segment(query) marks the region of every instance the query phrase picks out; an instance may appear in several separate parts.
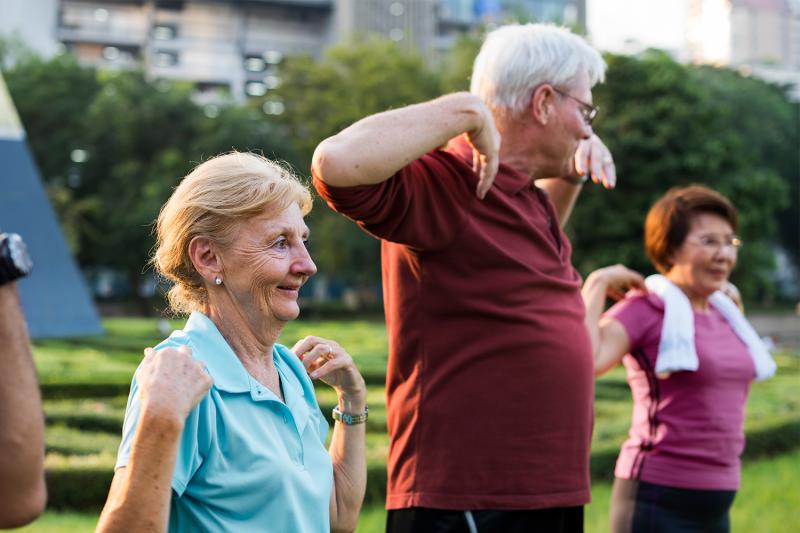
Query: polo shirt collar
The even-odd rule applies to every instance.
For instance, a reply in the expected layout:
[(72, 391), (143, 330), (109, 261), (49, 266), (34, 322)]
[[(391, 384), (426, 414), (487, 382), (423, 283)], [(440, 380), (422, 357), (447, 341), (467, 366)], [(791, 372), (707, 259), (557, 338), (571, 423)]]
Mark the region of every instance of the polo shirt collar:
[(183, 330), (189, 337), (194, 357), (204, 362), (216, 388), (231, 393), (242, 393), (251, 391), (251, 378), (239, 359), (211, 320), (202, 313), (195, 311), (190, 316)]
[[(214, 323), (205, 314), (195, 311), (189, 317), (183, 331), (189, 338), (194, 357), (204, 362), (213, 381), (216, 389), (229, 393), (249, 393), (254, 401), (273, 400), (281, 403), (276, 396), (248, 373), (235, 353), (221, 334)], [(277, 345), (273, 347), (273, 361), (279, 374), (285, 403), (292, 415), (299, 433), (301, 434), (308, 422), (309, 410), (305, 400), (305, 392), (290, 363), (284, 358), (295, 356), (290, 352), (283, 355)]]
[[(527, 188), (531, 188), (532, 181), (531, 177), (507, 165), (500, 163), (498, 172), (493, 183), (492, 188), (497, 187), (507, 195), (514, 195)], [(471, 167), (472, 165), (472, 148), (467, 141), (465, 137), (462, 135), (454, 139), (447, 145), (447, 150), (461, 159)]]

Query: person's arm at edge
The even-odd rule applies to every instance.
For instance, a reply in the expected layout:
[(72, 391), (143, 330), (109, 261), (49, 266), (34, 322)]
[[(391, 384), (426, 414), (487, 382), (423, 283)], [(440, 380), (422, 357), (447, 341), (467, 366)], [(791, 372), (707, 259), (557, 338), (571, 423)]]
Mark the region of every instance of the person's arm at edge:
[(499, 150), (500, 138), (489, 110), (478, 97), (465, 92), (446, 95), (430, 101), (380, 113), (362, 119), (335, 135), (323, 141), (316, 149), (312, 161), (312, 173), (323, 182), (334, 187), (348, 187), (377, 184), (385, 181), (405, 166), (429, 152), (444, 145), (453, 138), (465, 132), (473, 148), (473, 167), (480, 179), (476, 193), (482, 199), (491, 185), (499, 165)]
[(202, 363), (192, 360), (190, 348), (182, 347), (177, 349), (169, 348), (156, 352), (148, 347), (144, 363), (137, 374), (142, 406), (127, 466), (118, 469), (113, 478), (108, 498), (100, 516), (96, 530), (100, 533), (138, 531), (166, 532), (168, 525), (172, 480), (180, 440), (188, 413), (208, 391), (212, 382)]
[(616, 319), (609, 317), (602, 317), (606, 297), (610, 296), (616, 299), (623, 298), (625, 289), (636, 288), (645, 290), (644, 281), (641, 275), (620, 265), (595, 270), (587, 278), (581, 290), (586, 312), (585, 321), (591, 340), (595, 371), (595, 375), (601, 375), (617, 365), (630, 348), (630, 339), (623, 325)]
[(0, 286), (0, 368), (0, 448), (3, 452), (0, 456), (0, 528), (20, 527), (31, 522), (43, 512), (46, 502), (46, 489), (44, 477), (44, 419), (35, 366), (31, 354), (27, 327), (21, 308), (15, 282)]

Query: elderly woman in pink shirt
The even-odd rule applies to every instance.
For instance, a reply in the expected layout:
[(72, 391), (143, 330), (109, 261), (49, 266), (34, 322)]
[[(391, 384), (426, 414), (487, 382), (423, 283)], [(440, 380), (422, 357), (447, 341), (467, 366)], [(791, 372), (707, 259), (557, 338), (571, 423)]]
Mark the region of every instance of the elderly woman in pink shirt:
[[(620, 265), (600, 269), (589, 275), (583, 287), (587, 323), (593, 343), (596, 374), (604, 373), (623, 361), (634, 402), (631, 430), (616, 463), (610, 524), (613, 532), (729, 532), (729, 511), (740, 483), (740, 455), (744, 447), (744, 410), (750, 384), (756, 377), (769, 377), (775, 365), (734, 303), (723, 294), (736, 261), (740, 239), (736, 236), (737, 210), (724, 196), (700, 185), (672, 189), (652, 207), (645, 222), (645, 246), (649, 259), (664, 276), (653, 276), (645, 282), (641, 275)], [(602, 315), (606, 295), (619, 300), (609, 311)], [(634, 289), (621, 299), (627, 289)]]

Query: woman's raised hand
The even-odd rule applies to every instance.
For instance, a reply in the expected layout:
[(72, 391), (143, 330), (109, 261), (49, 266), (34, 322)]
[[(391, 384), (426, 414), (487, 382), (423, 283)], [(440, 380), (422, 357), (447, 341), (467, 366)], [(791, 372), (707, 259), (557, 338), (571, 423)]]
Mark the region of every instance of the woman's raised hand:
[(366, 399), (366, 386), (364, 380), (350, 355), (335, 341), (313, 336), (307, 336), (296, 343), (292, 350), (301, 360), (312, 379), (319, 379), (335, 389), (340, 394), (355, 399)]

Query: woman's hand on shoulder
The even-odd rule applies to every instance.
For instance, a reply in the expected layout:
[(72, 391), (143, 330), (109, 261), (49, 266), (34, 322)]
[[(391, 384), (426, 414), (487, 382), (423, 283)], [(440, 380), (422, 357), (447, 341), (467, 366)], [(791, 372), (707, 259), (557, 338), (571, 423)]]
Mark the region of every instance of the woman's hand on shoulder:
[(203, 363), (193, 359), (190, 347), (182, 346), (178, 348), (165, 348), (157, 351), (151, 348), (146, 348), (143, 362), (136, 375), (136, 380), (139, 388), (143, 412), (182, 424), (193, 407), (207, 394), (213, 382)]
[(292, 349), (301, 361), (312, 379), (319, 379), (333, 388), (341, 395), (355, 399), (366, 399), (366, 386), (364, 380), (350, 355), (335, 341), (314, 336), (308, 336), (296, 343)]
[(637, 272), (630, 269), (621, 264), (617, 264), (596, 270), (587, 277), (586, 284), (593, 283), (599, 283), (605, 286), (606, 295), (613, 300), (621, 300), (629, 290), (635, 289), (647, 292), (643, 276)]

